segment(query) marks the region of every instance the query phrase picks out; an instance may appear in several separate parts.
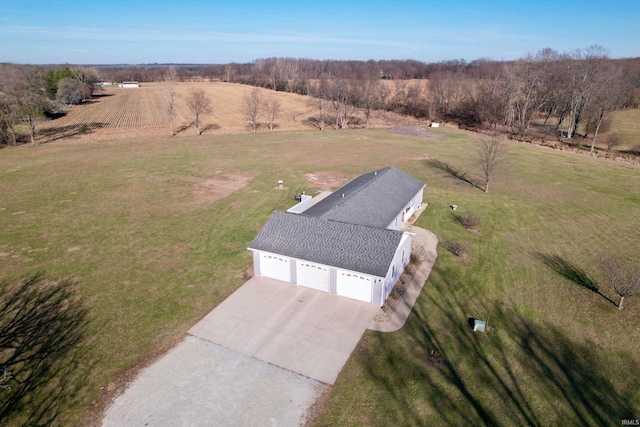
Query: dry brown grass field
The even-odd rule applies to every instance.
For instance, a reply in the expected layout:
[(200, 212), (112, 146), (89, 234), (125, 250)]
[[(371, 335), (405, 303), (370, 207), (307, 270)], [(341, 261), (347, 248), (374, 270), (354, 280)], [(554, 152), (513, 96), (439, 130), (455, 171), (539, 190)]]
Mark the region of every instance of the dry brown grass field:
[[(81, 140), (103, 140), (129, 138), (145, 136), (162, 136), (169, 135), (169, 116), (167, 112), (167, 91), (164, 83), (143, 83), (140, 88), (130, 88), (108, 87), (88, 103), (68, 108), (63, 116), (43, 123), (39, 129), (39, 139), (41, 143), (64, 139)], [(176, 84), (176, 111), (174, 119), (174, 130), (178, 136), (195, 135), (197, 130), (191, 125), (193, 119), (186, 102), (192, 89), (204, 89), (211, 100), (212, 112), (203, 117), (205, 133), (235, 133), (252, 130), (243, 111), (244, 97), (256, 88), (239, 84), (220, 82), (184, 82)], [(264, 99), (278, 98), (282, 106), (275, 122), (275, 130), (283, 131), (314, 129), (313, 125), (307, 121), (318, 112), (311, 97), (259, 88)], [(390, 113), (380, 113), (376, 112), (370, 121), (370, 127), (384, 127), (398, 125), (416, 124), (415, 120)], [(262, 113), (258, 120), (262, 123), (259, 132), (268, 131), (266, 114)]]

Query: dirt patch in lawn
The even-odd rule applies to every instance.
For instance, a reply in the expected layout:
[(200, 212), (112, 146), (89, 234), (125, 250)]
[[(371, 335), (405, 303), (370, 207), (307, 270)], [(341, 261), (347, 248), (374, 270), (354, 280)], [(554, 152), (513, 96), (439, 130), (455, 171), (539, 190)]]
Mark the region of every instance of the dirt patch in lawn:
[(197, 180), (193, 186), (193, 201), (197, 204), (204, 204), (211, 203), (223, 198), (244, 187), (253, 179), (250, 177), (239, 175), (224, 175), (220, 174), (210, 178)]
[(404, 135), (425, 138), (437, 138), (441, 137), (441, 135), (431, 132), (421, 127), (417, 126), (403, 126), (401, 127), (396, 127), (389, 130), (389, 133), (394, 134)]
[(322, 190), (332, 191), (334, 189), (344, 184), (347, 179), (346, 175), (334, 172), (316, 172), (314, 173), (305, 174), (305, 176), (312, 187)]

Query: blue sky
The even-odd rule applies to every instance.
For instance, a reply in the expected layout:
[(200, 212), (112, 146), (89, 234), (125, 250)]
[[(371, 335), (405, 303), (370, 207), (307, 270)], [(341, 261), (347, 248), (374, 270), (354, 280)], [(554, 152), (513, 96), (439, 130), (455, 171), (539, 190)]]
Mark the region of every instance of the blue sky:
[(328, 59), (413, 59), (428, 62), (460, 58), (471, 60), (481, 58), (514, 59), (547, 47), (563, 52), (598, 44), (604, 46), (614, 58), (640, 56), (640, 0), (615, 0), (608, 2), (588, 0), (529, 0), (379, 1), (222, 1), (184, 0), (90, 1), (62, 0), (58, 1), (2, 0), (0, 4), (0, 62), (102, 64), (125, 63), (213, 63), (246, 62), (271, 56)]

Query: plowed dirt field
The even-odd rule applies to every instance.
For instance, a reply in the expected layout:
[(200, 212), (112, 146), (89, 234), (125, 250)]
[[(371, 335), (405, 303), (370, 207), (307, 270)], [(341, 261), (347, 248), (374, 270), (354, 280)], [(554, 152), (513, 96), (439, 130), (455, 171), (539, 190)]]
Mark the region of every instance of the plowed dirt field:
[[(140, 88), (107, 87), (90, 101), (81, 105), (68, 108), (63, 116), (42, 123), (39, 128), (39, 142), (49, 142), (59, 140), (100, 140), (130, 138), (146, 136), (168, 136), (170, 131), (169, 115), (167, 111), (168, 95), (166, 85), (159, 83), (142, 83)], [(202, 117), (204, 133), (230, 133), (250, 131), (250, 126), (243, 111), (244, 96), (255, 89), (250, 86), (221, 82), (186, 82), (175, 84), (175, 97), (174, 132), (177, 136), (197, 134), (195, 128), (191, 125), (193, 118), (187, 105), (187, 100), (192, 89), (204, 89), (211, 100), (212, 112)], [(264, 99), (279, 98), (281, 105), (280, 111), (275, 120), (275, 130), (294, 130), (313, 129), (314, 125), (308, 119), (318, 113), (311, 97), (259, 88)], [(390, 113), (379, 113), (371, 115), (370, 126), (375, 127), (395, 126), (412, 120)], [(258, 131), (263, 132), (268, 130), (266, 113), (262, 113), (258, 120), (262, 123)], [(360, 113), (361, 120), (365, 117)]]

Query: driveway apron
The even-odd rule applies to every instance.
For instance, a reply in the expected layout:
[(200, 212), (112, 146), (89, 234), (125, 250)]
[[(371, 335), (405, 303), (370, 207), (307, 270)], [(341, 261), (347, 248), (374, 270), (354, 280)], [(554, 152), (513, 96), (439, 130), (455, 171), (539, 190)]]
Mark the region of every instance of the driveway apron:
[(265, 277), (255, 276), (189, 330), (189, 334), (328, 384), (333, 384), (345, 363), (375, 316), (379, 308), (370, 304), (287, 283)]

